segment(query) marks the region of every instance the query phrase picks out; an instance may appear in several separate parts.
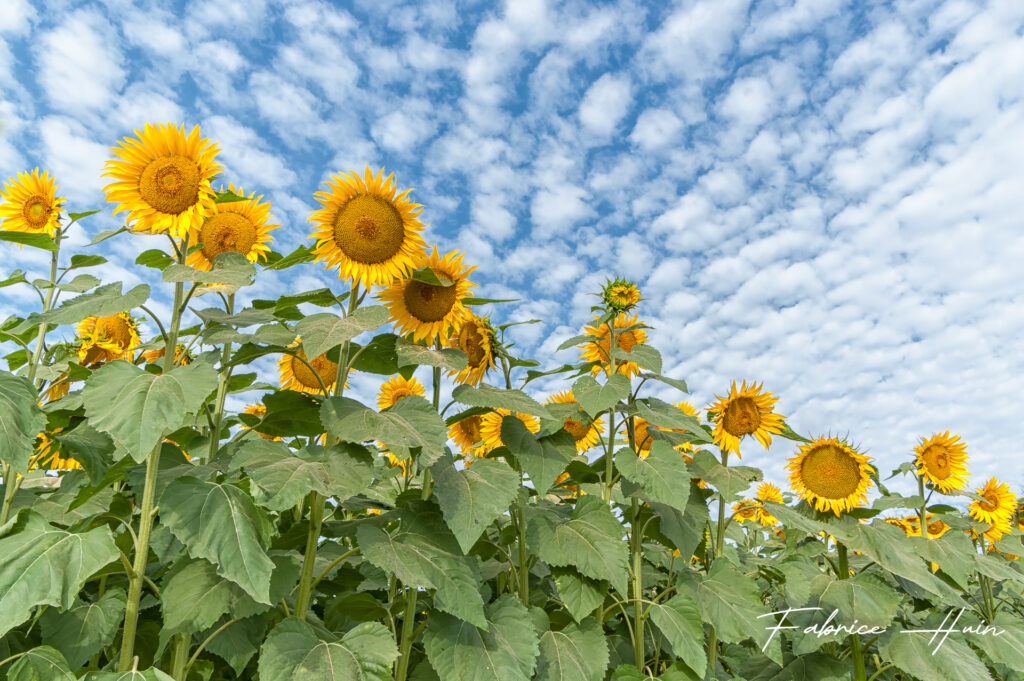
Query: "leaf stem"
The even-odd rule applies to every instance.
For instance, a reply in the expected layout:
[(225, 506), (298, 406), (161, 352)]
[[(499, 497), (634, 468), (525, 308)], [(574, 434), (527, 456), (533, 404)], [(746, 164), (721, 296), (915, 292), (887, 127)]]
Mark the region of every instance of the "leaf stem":
[[(855, 681), (865, 681), (866, 677), (865, 664), (858, 634), (851, 634), (850, 640), (854, 665), (854, 677)], [(845, 545), (841, 542), (837, 541), (837, 548), (839, 564), (839, 572), (838, 579), (844, 580), (849, 578), (849, 567), (847, 549)]]
[(310, 514), (304, 558), (295, 608), (295, 617), (304, 618), (308, 609), (313, 587), (312, 581), (316, 554), (321, 529), (324, 506), (324, 499), (317, 491), (311, 491), (309, 497), (309, 504)]
[(177, 681), (185, 681), (187, 672), (187, 662), (189, 651), (191, 644), (191, 635), (188, 633), (174, 635), (175, 640), (172, 661), (172, 667), (171, 676)]
[[(213, 425), (211, 431), (209, 448), (206, 460), (211, 460), (216, 454), (218, 448), (223, 419), (223, 413), (227, 390), (232, 368), (230, 364), (232, 349), (232, 343), (228, 340), (224, 345), (221, 360), (221, 365), (216, 398), (215, 411), (212, 421)], [(227, 298), (226, 309), (228, 315), (233, 315), (235, 296), (232, 292)]]

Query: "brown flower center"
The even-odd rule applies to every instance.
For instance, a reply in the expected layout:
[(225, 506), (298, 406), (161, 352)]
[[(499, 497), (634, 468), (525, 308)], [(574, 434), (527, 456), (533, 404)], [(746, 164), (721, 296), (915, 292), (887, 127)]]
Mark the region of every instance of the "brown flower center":
[(231, 212), (224, 212), (213, 216), (205, 221), (201, 229), (199, 239), (203, 246), (202, 251), (205, 257), (212, 262), (217, 255), (226, 252), (233, 252), (248, 256), (257, 240), (257, 230), (250, 220), (237, 213)]
[(95, 330), (97, 337), (103, 340), (114, 344), (123, 351), (130, 347), (132, 340), (131, 328), (126, 320), (122, 317), (118, 315), (98, 317), (95, 324)]
[(488, 356), (487, 350), (483, 345), (484, 338), (483, 334), (476, 323), (471, 322), (463, 325), (459, 332), (458, 341), (458, 345), (461, 350), (467, 354), (468, 360), (468, 364), (470, 368), (478, 368), (486, 363)]
[(351, 260), (365, 264), (373, 264), (385, 262), (398, 254), (405, 239), (405, 231), (402, 216), (395, 206), (385, 198), (369, 195), (358, 195), (347, 202), (340, 208), (334, 222), (334, 237), (336, 245)]
[(814, 448), (804, 456), (800, 470), (800, 475), (804, 485), (814, 494), (825, 499), (841, 499), (851, 496), (861, 484), (861, 476), (859, 464), (849, 452), (838, 446), (831, 444), (823, 444)]
[(563, 428), (572, 435), (575, 441), (579, 442), (585, 438), (589, 430), (589, 426), (585, 425), (582, 421), (567, 417), (564, 422)]
[(443, 320), (453, 308), (457, 300), (455, 285), (449, 286), (437, 286), (414, 280), (410, 280), (406, 283), (403, 293), (403, 298), (406, 308), (410, 315), (422, 322), (435, 322)]
[(989, 512), (996, 510), (998, 507), (998, 496), (993, 492), (987, 492), (980, 495), (986, 500), (979, 502), (979, 505), (982, 510)]
[(756, 432), (761, 423), (760, 411), (754, 398), (742, 396), (731, 400), (724, 410), (723, 426), (726, 432), (735, 437), (739, 438)]
[[(335, 381), (338, 365), (326, 358), (326, 353), (308, 361), (313, 370), (297, 358), (292, 358), (291, 364), (292, 372), (296, 380), (306, 389), (318, 391), (322, 389), (321, 384), (317, 379), (318, 374), (324, 385), (328, 386)], [(297, 354), (306, 359), (304, 351), (299, 349)]]
[(482, 441), (481, 428), (482, 416), (476, 415), (466, 418), (459, 422), (459, 427), (462, 433), (470, 443), (476, 443)]
[(923, 458), (927, 471), (934, 477), (938, 479), (946, 479), (951, 475), (951, 471), (948, 451), (943, 447), (939, 445), (931, 445), (923, 454)]
[(166, 214), (178, 214), (193, 206), (198, 202), (201, 177), (197, 163), (190, 158), (180, 155), (161, 156), (150, 162), (142, 172), (139, 184), (140, 196), (155, 209)]
[(40, 230), (44, 228), (48, 221), (52, 208), (45, 196), (37, 194), (28, 198), (23, 205), (22, 214), (25, 221), (31, 229)]

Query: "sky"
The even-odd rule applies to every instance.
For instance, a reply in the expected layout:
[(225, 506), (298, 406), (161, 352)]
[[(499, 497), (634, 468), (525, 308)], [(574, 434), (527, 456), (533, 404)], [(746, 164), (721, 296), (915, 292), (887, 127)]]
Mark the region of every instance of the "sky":
[[(220, 144), (224, 178), (267, 197), (280, 227), (273, 248), (284, 253), (308, 242), (314, 193), (331, 173), (384, 167), (422, 205), (428, 242), (465, 252), (480, 297), (520, 299), (488, 310), (496, 322), (544, 320), (509, 330), (517, 350), (548, 368), (576, 360), (579, 351), (555, 352), (561, 341), (582, 331), (603, 281), (619, 275), (637, 282), (645, 299), (638, 310), (665, 362), (663, 374), (688, 381), (694, 406), (707, 407), (735, 381), (757, 381), (779, 398), (776, 408), (801, 435), (847, 435), (887, 477), (924, 437), (949, 430), (967, 442), (974, 488), (994, 475), (1024, 493), (1020, 383), (1024, 373), (1024, 289), (1017, 264), (1024, 258), (1024, 2), (952, 0), (685, 0), (678, 2), (514, 2), (249, 0), (242, 2), (0, 0), (0, 175), (38, 167), (53, 172), (73, 212), (103, 206), (101, 171), (111, 146), (148, 122), (181, 122)], [(106, 241), (98, 250), (116, 264), (102, 269), (103, 281), (153, 282), (158, 310), (167, 313), (169, 292), (133, 261), (138, 253), (164, 244), (139, 235)], [(319, 265), (261, 274), (251, 298), (343, 284)], [(788, 489), (785, 464), (797, 445), (777, 437), (769, 449), (744, 443), (742, 463), (764, 468), (766, 479)], [(34, 293), (10, 287), (0, 296), (0, 317), (35, 310)], [(7, 249), (6, 265), (45, 275), (46, 253)], [(106, 211), (85, 222), (72, 247), (121, 224)], [(526, 387), (539, 400), (567, 385), (538, 379)], [(360, 375), (355, 388), (371, 400), (379, 379)], [(885, 484), (908, 494), (917, 487), (906, 477)], [(674, 401), (682, 396), (656, 388), (653, 395)]]

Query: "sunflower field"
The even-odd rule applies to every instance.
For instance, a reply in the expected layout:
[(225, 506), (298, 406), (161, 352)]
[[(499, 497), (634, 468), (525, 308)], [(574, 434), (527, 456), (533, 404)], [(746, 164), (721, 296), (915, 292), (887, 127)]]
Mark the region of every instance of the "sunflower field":
[[(431, 245), (420, 205), (384, 170), (333, 174), (317, 194), (309, 245), (286, 255), (274, 251), (272, 206), (223, 177), (216, 144), (179, 124), (148, 124), (110, 149), (105, 209), (124, 218), (122, 229), (96, 234), (78, 254), (63, 245), (97, 210), (72, 211), (49, 172), (16, 172), (0, 193), (0, 246), (12, 262), (25, 247), (49, 253), (49, 277), (35, 279), (20, 270), (0, 272), (0, 286), (32, 289), (39, 305), (0, 323), (7, 370), (0, 371), (0, 680), (616, 681), (720, 679), (738, 681), (933, 681), (1024, 680), (1024, 513), (1009, 485), (994, 478), (977, 487), (969, 482), (967, 445), (949, 431), (929, 435), (892, 470), (879, 470), (848, 438), (803, 435), (775, 409), (779, 399), (754, 377), (723, 387), (712, 405), (691, 405), (683, 378), (663, 375), (661, 354), (647, 342), (642, 293), (632, 282), (615, 278), (595, 293), (594, 313), (560, 349), (579, 348), (578, 363), (551, 368), (517, 354), (501, 321), (502, 301), (476, 296), (472, 264)], [(164, 292), (102, 279), (107, 259), (92, 247), (109, 239), (139, 239), (155, 244), (134, 262), (163, 281)], [(336, 286), (260, 298), (261, 271), (321, 267), (338, 277)], [(775, 437), (793, 441), (788, 480), (768, 482), (755, 464)], [(355, 400), (348, 379), (355, 372), (380, 378), (375, 404)], [(901, 476), (918, 490), (912, 497), (889, 491), (884, 483)], [(541, 378), (562, 388), (546, 397), (534, 389)]]

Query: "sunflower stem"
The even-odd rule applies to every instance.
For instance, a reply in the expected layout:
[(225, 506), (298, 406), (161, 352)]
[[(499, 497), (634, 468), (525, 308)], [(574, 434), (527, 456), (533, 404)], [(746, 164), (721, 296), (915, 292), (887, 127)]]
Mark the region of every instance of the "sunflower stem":
[[(852, 650), (851, 654), (854, 664), (854, 681), (865, 681), (866, 677), (865, 664), (858, 634), (851, 634), (850, 641)], [(849, 578), (849, 567), (847, 549), (845, 545), (841, 542), (837, 541), (837, 548), (839, 563), (839, 572), (838, 579), (844, 580)]]
[[(143, 496), (140, 511), (140, 523), (135, 556), (126, 604), (121, 650), (118, 671), (124, 672), (132, 670), (134, 647), (139, 611), (139, 605), (148, 558), (151, 533), (155, 518), (154, 507), (156, 484), (162, 443), (158, 442), (148, 456)], [(170, 352), (165, 351), (163, 373), (168, 373), (173, 369), (175, 360), (173, 348), (176, 348), (183, 308), (184, 282), (176, 282), (171, 321), (168, 337)], [(187, 236), (178, 252), (178, 263), (183, 265), (187, 249)]]
[(406, 681), (408, 670), (413, 640), (416, 633), (414, 629), (416, 608), (418, 597), (418, 589), (414, 587), (407, 587), (407, 601), (402, 626), (401, 639), (399, 648), (400, 656), (396, 663), (395, 676), (395, 681)]
[[(441, 377), (441, 367), (432, 367), (432, 401), (435, 411), (440, 411)], [(422, 500), (426, 500), (430, 498), (432, 490), (432, 477), (429, 468), (425, 468), (423, 474), (423, 484), (421, 496)], [(439, 334), (435, 339), (435, 349), (439, 351), (443, 348)]]
[(926, 517), (926, 509), (927, 501), (925, 497), (924, 477), (922, 473), (917, 476), (918, 482), (919, 494), (922, 498), (919, 514), (919, 523), (922, 540), (927, 547), (928, 538), (928, 527)]
[(175, 681), (186, 681), (186, 669), (191, 643), (191, 635), (187, 633), (175, 635), (174, 650), (172, 660), (172, 668), (171, 675)]
[[(231, 371), (229, 364), (232, 352), (232, 343), (228, 340), (224, 346), (221, 359), (221, 371), (219, 376), (215, 410), (213, 418), (213, 428), (210, 435), (210, 442), (206, 461), (212, 460), (216, 453), (219, 445), (227, 387), (230, 379)], [(227, 315), (233, 315), (235, 296), (232, 292), (228, 297), (226, 303)], [(175, 347), (173, 352), (177, 352)]]
[(312, 593), (312, 585), (314, 566), (322, 523), (324, 507), (324, 499), (317, 491), (311, 491), (309, 497), (309, 524), (298, 593), (296, 598), (295, 617), (304, 618), (308, 609)]
[(643, 671), (645, 659), (644, 640), (644, 619), (642, 589), (642, 530), (639, 526), (640, 504), (638, 498), (632, 497), (632, 530), (631, 535), (632, 571), (632, 596), (634, 608), (634, 655), (636, 668)]

